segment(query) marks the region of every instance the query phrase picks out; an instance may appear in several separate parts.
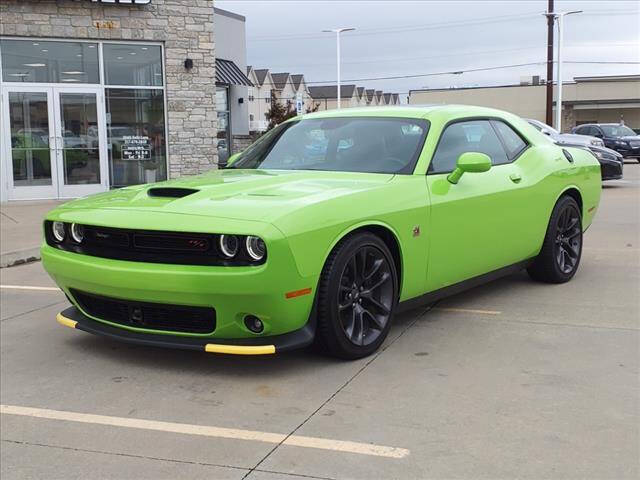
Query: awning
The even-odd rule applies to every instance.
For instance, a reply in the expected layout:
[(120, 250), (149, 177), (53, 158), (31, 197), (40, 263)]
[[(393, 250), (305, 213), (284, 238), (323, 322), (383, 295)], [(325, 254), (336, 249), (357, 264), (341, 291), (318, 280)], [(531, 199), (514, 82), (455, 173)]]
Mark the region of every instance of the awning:
[(253, 86), (252, 82), (248, 78), (233, 61), (216, 58), (216, 70), (215, 74), (216, 78), (216, 83), (219, 83), (232, 85)]

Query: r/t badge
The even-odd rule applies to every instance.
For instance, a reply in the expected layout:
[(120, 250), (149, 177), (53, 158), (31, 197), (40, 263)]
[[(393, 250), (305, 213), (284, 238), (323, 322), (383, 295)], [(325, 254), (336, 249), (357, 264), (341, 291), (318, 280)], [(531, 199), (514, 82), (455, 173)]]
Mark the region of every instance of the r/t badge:
[(420, 226), (418, 225), (419, 226), (414, 226), (413, 231), (412, 229), (413, 237), (417, 237), (420, 236)]

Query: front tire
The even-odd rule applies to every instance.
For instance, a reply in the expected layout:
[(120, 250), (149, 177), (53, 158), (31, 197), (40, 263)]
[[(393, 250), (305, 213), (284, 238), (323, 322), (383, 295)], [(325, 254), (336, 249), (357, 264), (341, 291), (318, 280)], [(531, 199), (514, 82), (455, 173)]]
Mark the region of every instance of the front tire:
[(389, 332), (398, 296), (398, 283), (396, 270), (391, 253), (383, 241), (378, 237), (370, 233), (357, 233), (341, 241), (333, 250), (326, 262), (319, 282), (318, 328), (317, 332), (319, 343), (327, 353), (345, 359), (355, 359), (368, 356), (379, 348)]
[(574, 199), (569, 196), (564, 196), (559, 199), (553, 211), (548, 226), (542, 249), (532, 264), (527, 270), (530, 276), (536, 280), (548, 283), (563, 283), (569, 281), (575, 274), (578, 268), (581, 257), (582, 247), (582, 225), (580, 208)]

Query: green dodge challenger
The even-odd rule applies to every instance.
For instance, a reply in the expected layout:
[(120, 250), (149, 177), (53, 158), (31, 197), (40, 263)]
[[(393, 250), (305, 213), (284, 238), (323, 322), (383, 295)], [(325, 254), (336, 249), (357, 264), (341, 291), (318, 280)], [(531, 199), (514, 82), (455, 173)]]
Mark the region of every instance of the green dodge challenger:
[(381, 346), (390, 329), (394, 313), (439, 299), (525, 267), (533, 279), (558, 284), (572, 279), (580, 262), (583, 232), (592, 222), (601, 194), (600, 165), (588, 150), (558, 147), (525, 121), (507, 112), (477, 107), (440, 105), (415, 107), (404, 106), (320, 112), (297, 117), (274, 128), (241, 153), (232, 157), (225, 169), (162, 183), (124, 188), (69, 202), (48, 213), (44, 223), (43, 264), (74, 305), (57, 315), (61, 324), (95, 334), (140, 344), (237, 354), (269, 354), (305, 346), (315, 341), (329, 354), (350, 359), (367, 356)]

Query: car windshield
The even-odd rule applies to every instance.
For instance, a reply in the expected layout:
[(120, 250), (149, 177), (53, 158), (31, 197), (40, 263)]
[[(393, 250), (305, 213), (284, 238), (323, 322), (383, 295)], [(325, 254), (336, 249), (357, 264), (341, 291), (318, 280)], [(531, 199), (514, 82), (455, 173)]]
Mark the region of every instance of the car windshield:
[(614, 137), (621, 136), (636, 136), (635, 132), (628, 127), (623, 125), (601, 125), (601, 127), (604, 132), (606, 136), (610, 136)]
[(311, 170), (379, 173), (412, 173), (424, 142), (428, 129), (428, 121), (419, 119), (364, 117), (343, 117), (341, 118), (307, 119), (283, 123), (266, 134), (241, 154), (229, 168), (248, 169)]

